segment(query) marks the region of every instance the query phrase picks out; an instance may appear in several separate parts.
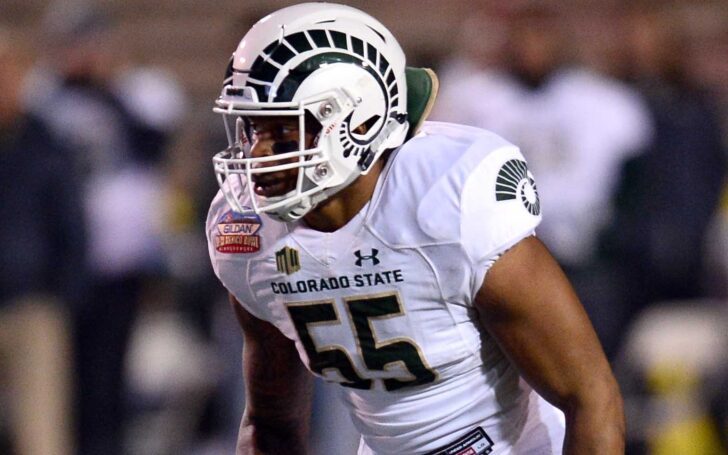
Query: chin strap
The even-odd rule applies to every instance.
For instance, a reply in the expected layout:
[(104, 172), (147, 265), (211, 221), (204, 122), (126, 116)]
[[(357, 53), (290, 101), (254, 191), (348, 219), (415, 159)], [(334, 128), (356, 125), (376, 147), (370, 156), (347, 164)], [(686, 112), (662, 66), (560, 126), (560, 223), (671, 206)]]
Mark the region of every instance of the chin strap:
[(286, 222), (295, 222), (304, 216), (313, 209), (320, 203), (333, 196), (356, 180), (362, 174), (353, 174), (345, 181), (341, 184), (334, 187), (326, 188), (321, 191), (303, 198), (293, 205), (293, 207), (285, 208), (282, 207), (279, 211), (264, 212), (276, 220)]
[(291, 206), (282, 207), (278, 210), (268, 212), (264, 212), (270, 217), (278, 221), (287, 222), (295, 222), (303, 217), (321, 202), (330, 197), (346, 185), (343, 185), (335, 189), (333, 188), (326, 189), (312, 195), (306, 196)]

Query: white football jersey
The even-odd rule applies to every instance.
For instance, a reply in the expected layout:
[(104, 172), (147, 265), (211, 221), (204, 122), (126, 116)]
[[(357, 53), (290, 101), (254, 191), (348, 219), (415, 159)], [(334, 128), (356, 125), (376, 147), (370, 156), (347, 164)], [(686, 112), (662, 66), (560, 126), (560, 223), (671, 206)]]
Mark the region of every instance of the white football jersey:
[[(651, 117), (641, 97), (626, 85), (599, 74), (579, 68), (565, 68), (551, 74), (539, 89), (528, 88), (511, 75), (492, 70), (481, 71), (442, 84), (445, 88), (438, 98), (433, 115), (490, 130), (517, 144), (529, 160), (530, 168), (538, 177), (541, 201), (548, 215), (539, 229), (539, 235), (563, 264), (577, 266), (593, 259), (599, 233), (609, 221), (613, 192), (620, 176), (622, 162), (639, 152), (649, 143), (651, 136)], [(465, 99), (463, 93), (476, 94)]]
[(536, 186), (520, 150), (496, 135), (479, 129), (429, 121), (418, 135), (391, 154), (369, 204), (345, 226), (330, 234), (309, 229), (302, 223), (280, 223), (254, 215), (245, 216), (232, 212), (220, 193), (212, 203), (207, 222), (207, 237), (214, 270), (224, 285), (251, 314), (271, 323), (295, 343), (303, 363), (315, 374), (341, 385), (341, 394), (362, 437), (361, 454), (490, 453), (559, 453), (563, 439), (563, 416), (530, 389), (479, 323), (473, 301), (488, 269), (502, 252), (533, 232), (541, 218)]

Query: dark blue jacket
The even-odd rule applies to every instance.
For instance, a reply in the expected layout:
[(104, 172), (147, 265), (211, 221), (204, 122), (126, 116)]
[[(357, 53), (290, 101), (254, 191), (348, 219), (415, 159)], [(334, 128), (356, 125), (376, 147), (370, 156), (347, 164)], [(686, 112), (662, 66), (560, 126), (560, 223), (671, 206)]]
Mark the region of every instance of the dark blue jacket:
[(28, 293), (49, 292), (66, 300), (79, 301), (84, 285), (84, 259), (85, 243), (83, 212), (78, 172), (71, 156), (38, 118), (23, 115), (12, 128), (0, 129), (0, 261), (0, 305)]

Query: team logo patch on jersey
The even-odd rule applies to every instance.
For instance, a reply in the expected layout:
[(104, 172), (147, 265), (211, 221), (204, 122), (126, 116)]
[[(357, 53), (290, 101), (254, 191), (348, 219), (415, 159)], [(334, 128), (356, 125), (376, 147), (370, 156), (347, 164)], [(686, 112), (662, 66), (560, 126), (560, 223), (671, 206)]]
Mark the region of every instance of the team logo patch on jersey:
[(214, 241), (216, 250), (222, 253), (253, 253), (260, 250), (260, 236), (255, 234), (259, 231), (262, 224), (261, 218), (256, 214), (241, 214), (230, 210), (220, 217), (217, 223), (217, 234)]
[(287, 274), (288, 275), (292, 274), (301, 269), (299, 255), (297, 250), (286, 246), (275, 253), (276, 261), (276, 267), (278, 272)]
[(521, 160), (513, 159), (506, 162), (500, 169), (496, 180), (495, 191), (497, 201), (504, 201), (516, 199), (520, 199), (525, 208), (533, 215), (536, 216), (540, 214), (540, 202), (536, 185), (534, 180), (527, 168), (526, 162)]

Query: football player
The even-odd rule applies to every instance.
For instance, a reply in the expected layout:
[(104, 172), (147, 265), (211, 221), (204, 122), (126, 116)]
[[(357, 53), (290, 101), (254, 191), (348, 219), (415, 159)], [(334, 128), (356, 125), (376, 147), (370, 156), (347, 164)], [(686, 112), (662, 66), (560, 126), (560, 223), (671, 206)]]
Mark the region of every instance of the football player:
[(563, 273), (534, 232), (541, 218), (537, 187), (518, 148), (488, 131), (451, 124), (424, 122), (437, 91), (437, 79), (431, 71), (406, 67), (404, 53), (391, 33), (378, 21), (355, 8), (325, 3), (307, 3), (284, 8), (258, 21), (244, 37), (233, 55), (215, 111), (223, 115), (230, 146), (212, 159), (221, 190), (211, 205), (206, 229), (213, 268), (227, 290), (244, 334), (244, 371), (247, 400), (238, 440), (238, 453), (305, 453), (312, 380), (310, 372), (341, 386), (341, 397), (362, 436), (359, 454), (521, 454), (528, 453), (615, 454), (623, 451), (623, 414), (620, 392), (589, 321)]

